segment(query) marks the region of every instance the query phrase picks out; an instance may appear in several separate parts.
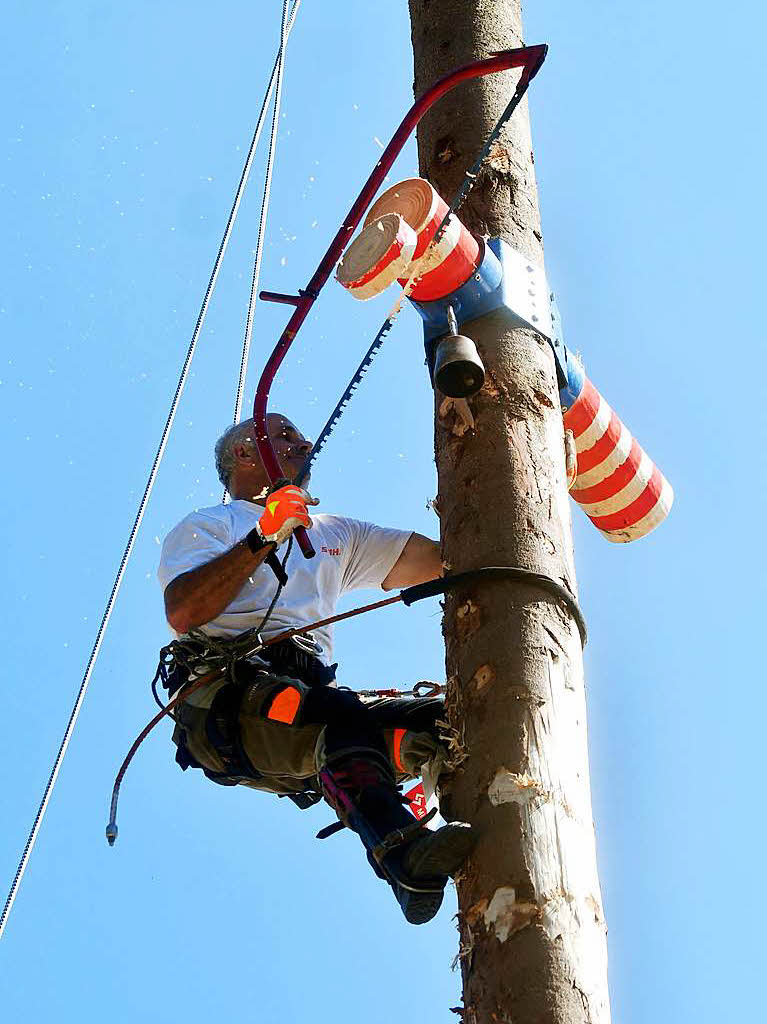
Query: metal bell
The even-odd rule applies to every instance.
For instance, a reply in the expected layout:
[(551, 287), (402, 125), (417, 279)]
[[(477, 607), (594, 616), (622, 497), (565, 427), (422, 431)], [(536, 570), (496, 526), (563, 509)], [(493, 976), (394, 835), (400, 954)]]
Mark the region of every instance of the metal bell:
[(484, 381), (485, 372), (475, 344), (470, 338), (457, 334), (449, 334), (438, 340), (435, 357), (433, 378), (436, 387), (446, 396), (456, 398), (465, 398), (479, 391)]

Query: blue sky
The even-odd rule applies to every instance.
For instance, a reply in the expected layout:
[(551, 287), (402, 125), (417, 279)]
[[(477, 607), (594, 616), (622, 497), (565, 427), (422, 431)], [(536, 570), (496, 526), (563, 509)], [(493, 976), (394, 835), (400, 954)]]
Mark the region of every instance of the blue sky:
[[(604, 2), (528, 4), (527, 41), (550, 43), (549, 58), (530, 93), (549, 279), (558, 293), (568, 345), (583, 354), (589, 375), (665, 472), (677, 492), (672, 516), (655, 534), (631, 546), (609, 545), (574, 508), (578, 583), (592, 638), (586, 653), (592, 781), (601, 880), (608, 923), (613, 1016), (625, 1024), (752, 1018), (762, 963), (763, 765), (763, 544), (765, 400), (761, 367), (763, 243), (763, 8), (753, 3), (649, 2), (631, 7)], [(2, 733), (0, 876), (10, 883), (71, 707), (160, 433), (271, 67), (278, 37), (280, 1), (114, 5), (48, 2), (39, 7), (12, 4), (5, 18), (0, 209), (5, 243), (0, 302), (0, 396), (6, 496), (2, 509), (6, 682)], [(152, 708), (147, 685), (166, 634), (155, 572), (161, 538), (190, 508), (218, 501), (211, 446), (232, 413), (266, 147), (262, 147), (164, 465), (67, 760), (0, 950), (0, 969), (8, 1020), (96, 1022), (246, 1020), (450, 1020), (461, 986), (450, 964), (455, 951), (454, 894), (432, 926), (408, 928), (349, 833), (320, 844), (311, 837), (331, 816), (242, 790), (226, 791), (174, 766), (166, 728), (146, 743), (123, 788), (119, 845), (110, 851), (103, 838), (112, 775)], [(290, 44), (262, 286), (285, 291), (304, 285), (411, 98), (412, 69), (406, 3), (344, 5), (304, 0)], [(430, 403), (416, 314), (405, 312), (313, 473), (322, 508), (436, 535)], [(330, 282), (271, 394), (309, 433), (317, 431), (392, 301), (390, 295), (362, 306)], [(386, 610), (338, 629), (344, 681), (358, 686), (406, 684), (443, 674), (438, 604)], [(284, 308), (257, 310), (249, 391), (286, 318)], [(416, 171), (412, 142), (390, 180)]]

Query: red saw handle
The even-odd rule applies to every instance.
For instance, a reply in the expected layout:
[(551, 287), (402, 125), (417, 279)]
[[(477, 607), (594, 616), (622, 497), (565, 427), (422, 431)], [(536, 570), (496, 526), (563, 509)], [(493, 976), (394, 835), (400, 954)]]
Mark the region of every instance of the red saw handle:
[[(277, 372), (291, 344), (373, 198), (416, 125), (436, 101), (461, 82), (512, 68), (524, 68), (520, 83), (525, 86), (536, 74), (546, 57), (547, 46), (543, 44), (501, 51), (486, 59), (460, 67), (440, 79), (415, 102), (403, 119), (359, 194), (306, 288), (300, 291), (298, 296), (281, 295), (276, 300), (268, 292), (260, 297), (292, 304), (296, 307), (264, 368), (256, 392), (253, 415), (258, 451), (272, 483), (284, 476), (266, 429), (266, 415), (270, 389)], [(312, 558), (315, 553), (305, 528), (297, 527), (293, 534), (305, 558)]]

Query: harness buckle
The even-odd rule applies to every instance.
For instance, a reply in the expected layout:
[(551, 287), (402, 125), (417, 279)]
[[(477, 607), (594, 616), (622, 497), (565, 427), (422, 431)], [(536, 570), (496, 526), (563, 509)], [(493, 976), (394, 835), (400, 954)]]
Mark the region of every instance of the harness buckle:
[(309, 633), (292, 636), (288, 641), (296, 646), (302, 653), (310, 655), (314, 657), (319, 657), (323, 651), (322, 645)]

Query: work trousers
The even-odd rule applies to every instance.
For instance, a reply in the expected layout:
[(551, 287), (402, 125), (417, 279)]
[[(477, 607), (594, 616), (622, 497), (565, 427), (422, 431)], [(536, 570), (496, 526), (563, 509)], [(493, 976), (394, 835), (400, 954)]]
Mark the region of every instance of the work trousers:
[[(342, 756), (373, 750), (389, 759), (397, 782), (419, 776), (423, 765), (434, 757), (440, 747), (437, 721), (443, 717), (443, 701), (435, 698), (379, 698), (367, 701), (351, 690), (325, 685), (308, 686), (299, 679), (253, 665), (238, 666), (238, 682), (225, 685), (216, 695), (209, 709), (182, 704), (177, 715), (179, 733), (173, 733), (177, 743), (181, 739), (189, 753), (215, 781), (241, 784), (280, 794), (299, 792), (317, 788), (317, 774), (325, 764)], [(232, 757), (239, 762), (239, 770), (234, 770)]]

